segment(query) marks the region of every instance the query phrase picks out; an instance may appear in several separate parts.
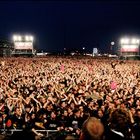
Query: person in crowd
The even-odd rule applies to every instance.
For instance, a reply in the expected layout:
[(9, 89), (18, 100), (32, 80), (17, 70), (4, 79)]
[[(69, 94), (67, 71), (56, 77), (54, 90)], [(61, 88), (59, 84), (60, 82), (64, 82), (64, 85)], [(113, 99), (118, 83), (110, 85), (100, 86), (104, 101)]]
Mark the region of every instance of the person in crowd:
[(139, 135), (140, 131), (140, 109), (138, 109), (137, 108), (136, 113), (134, 120), (135, 120), (134, 123), (134, 132), (136, 140), (139, 140), (140, 138), (140, 133)]
[(104, 136), (104, 127), (100, 120), (96, 119), (98, 118), (93, 117), (89, 117), (83, 124), (81, 134), (79, 140), (88, 140), (86, 139), (91, 140), (103, 140)]
[(110, 118), (109, 119), (109, 127), (110, 129), (106, 136), (106, 140), (129, 140), (133, 139), (132, 126), (131, 118), (129, 112), (127, 110), (121, 109), (115, 109), (111, 114)]
[[(88, 117), (96, 117), (104, 124), (105, 130), (112, 129), (110, 124), (108, 126), (108, 120), (110, 116), (115, 109), (120, 109), (129, 110), (132, 126), (131, 130), (134, 134), (133, 138), (138, 139), (139, 125), (140, 94), (140, 61), (128, 61), (122, 62), (118, 60), (102, 59), (94, 59), (90, 57), (60, 57), (50, 56), (46, 58), (0, 58), (0, 62), (4, 63), (0, 67), (0, 128), (15, 129), (19, 129), (28, 128), (28, 130), (37, 129), (56, 129), (61, 132), (61, 128), (79, 137), (80, 135), (82, 124)], [(52, 122), (57, 126), (53, 128), (51, 127)]]

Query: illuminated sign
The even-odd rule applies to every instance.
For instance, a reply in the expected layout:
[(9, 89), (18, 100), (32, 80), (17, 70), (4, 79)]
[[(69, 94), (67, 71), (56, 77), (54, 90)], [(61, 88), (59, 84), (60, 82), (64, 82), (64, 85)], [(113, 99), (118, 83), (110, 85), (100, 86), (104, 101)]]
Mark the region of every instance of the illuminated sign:
[(15, 45), (15, 49), (22, 50), (26, 49), (27, 50), (32, 50), (33, 48), (33, 43), (31, 42), (15, 42), (14, 45)]
[(128, 45), (123, 44), (122, 46), (121, 44), (121, 52), (139, 52), (139, 45), (138, 44)]

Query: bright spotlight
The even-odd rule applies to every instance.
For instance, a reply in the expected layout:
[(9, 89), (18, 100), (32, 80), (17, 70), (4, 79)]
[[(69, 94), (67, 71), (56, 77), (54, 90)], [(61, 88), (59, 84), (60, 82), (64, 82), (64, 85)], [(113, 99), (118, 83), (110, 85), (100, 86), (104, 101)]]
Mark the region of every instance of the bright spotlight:
[(124, 41), (125, 44), (128, 44), (129, 43), (129, 39), (127, 37)]
[(18, 41), (21, 41), (21, 39), (22, 41), (21, 36), (19, 36), (17, 37)]
[(123, 44), (124, 43), (124, 39), (121, 39), (120, 43)]
[(136, 42), (137, 43), (139, 44), (140, 40), (137, 39)]
[[(33, 36), (29, 35), (22, 36), (20, 35), (13, 35), (12, 39), (13, 37), (13, 41), (18, 42), (22, 41), (27, 42), (33, 42), (34, 39)], [(24, 40), (23, 41), (23, 39), (24, 39)]]
[(15, 34), (13, 37), (14, 42), (15, 41), (19, 39), (18, 38)]
[(25, 40), (28, 41), (30, 40), (29, 36), (25, 36)]
[(30, 36), (30, 41), (33, 41), (33, 36)]
[(122, 39), (121, 40), (121, 44), (129, 44), (129, 38), (124, 38)]
[(33, 36), (25, 36), (25, 40), (28, 41), (33, 41)]
[(134, 37), (132, 40), (132, 44), (136, 44), (137, 42), (137, 41)]
[(114, 44), (115, 46), (115, 42), (111, 42), (112, 47)]
[(139, 44), (139, 39), (133, 38), (132, 40), (132, 44)]

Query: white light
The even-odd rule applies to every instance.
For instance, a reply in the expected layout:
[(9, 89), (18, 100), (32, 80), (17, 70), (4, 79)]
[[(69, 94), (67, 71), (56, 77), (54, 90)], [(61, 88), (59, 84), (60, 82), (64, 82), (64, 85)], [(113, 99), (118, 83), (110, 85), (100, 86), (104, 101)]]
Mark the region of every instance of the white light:
[(33, 36), (25, 36), (25, 40), (28, 41), (33, 41)]
[(13, 37), (14, 42), (15, 41), (19, 40), (18, 39), (18, 38), (15, 34)]
[(33, 36), (30, 36), (30, 41), (33, 41)]
[(114, 45), (115, 43), (116, 42), (111, 42), (111, 45)]
[(137, 43), (139, 44), (140, 41), (137, 39), (136, 42)]
[(127, 37), (124, 41), (125, 44), (128, 44), (129, 43), (129, 39)]
[(30, 40), (29, 36), (25, 36), (25, 40), (27, 41), (31, 41)]
[(124, 43), (124, 39), (121, 39), (120, 43), (123, 44)]
[(21, 38), (21, 36), (17, 36), (17, 40), (19, 41), (23, 40)]
[(132, 44), (136, 44), (137, 42), (137, 41), (134, 37), (132, 40)]
[(128, 38), (125, 38), (121, 39), (121, 44), (129, 44), (129, 39)]
[(13, 38), (14, 41), (21, 41), (22, 39), (22, 37), (18, 35), (14, 35)]
[[(25, 41), (29, 42), (27, 41), (32, 42), (33, 42), (34, 39), (33, 36), (25, 35), (24, 37)], [(13, 37), (13, 41), (22, 41), (22, 36), (18, 35), (14, 35)]]
[(139, 39), (133, 38), (132, 40), (132, 44), (139, 44)]

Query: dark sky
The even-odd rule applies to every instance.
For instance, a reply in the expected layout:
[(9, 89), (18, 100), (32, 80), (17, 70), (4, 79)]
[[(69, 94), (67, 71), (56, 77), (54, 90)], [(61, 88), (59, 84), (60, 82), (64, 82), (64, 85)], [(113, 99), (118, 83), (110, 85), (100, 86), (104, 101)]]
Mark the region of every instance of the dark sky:
[(140, 2), (133, 0), (134, 1), (125, 0), (122, 2), (121, 0), (111, 1), (107, 0), (91, 1), (46, 1), (41, 1), (36, 1), (0, 1), (0, 38), (12, 39), (12, 34), (31, 34), (35, 36), (35, 42), (39, 49), (47, 51), (58, 51), (63, 50), (64, 46), (68, 49), (73, 48), (79, 48), (86, 47), (87, 50), (92, 51), (92, 47), (98, 47), (102, 52), (108, 50), (111, 41), (117, 42), (120, 37), (127, 34), (132, 35), (140, 35)]

